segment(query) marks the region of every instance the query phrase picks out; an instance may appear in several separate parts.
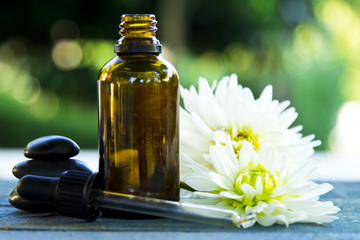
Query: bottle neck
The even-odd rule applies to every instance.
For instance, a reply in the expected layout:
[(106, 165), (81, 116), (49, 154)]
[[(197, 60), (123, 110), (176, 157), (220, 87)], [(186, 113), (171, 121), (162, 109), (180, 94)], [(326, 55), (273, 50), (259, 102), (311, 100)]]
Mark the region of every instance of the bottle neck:
[(120, 26), (120, 33), (122, 37), (119, 39), (115, 45), (115, 53), (121, 54), (122, 53), (152, 53), (157, 54), (161, 53), (161, 45), (158, 39), (156, 38), (155, 33), (157, 29), (156, 26), (157, 21), (155, 20), (155, 16), (151, 14), (127, 14), (122, 16), (122, 20)]

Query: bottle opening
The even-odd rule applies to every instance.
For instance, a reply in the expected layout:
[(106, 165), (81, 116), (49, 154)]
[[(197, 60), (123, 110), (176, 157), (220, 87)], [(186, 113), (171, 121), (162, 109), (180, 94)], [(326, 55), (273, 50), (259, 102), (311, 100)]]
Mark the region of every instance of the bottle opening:
[(155, 34), (157, 28), (156, 26), (157, 22), (154, 14), (126, 14), (121, 17), (120, 32), (121, 37), (115, 45), (115, 53), (129, 53), (133, 52), (152, 53), (161, 53), (161, 45)]
[(155, 21), (156, 23), (156, 19), (154, 14), (125, 14), (121, 16), (121, 21), (124, 22), (132, 22), (151, 21)]

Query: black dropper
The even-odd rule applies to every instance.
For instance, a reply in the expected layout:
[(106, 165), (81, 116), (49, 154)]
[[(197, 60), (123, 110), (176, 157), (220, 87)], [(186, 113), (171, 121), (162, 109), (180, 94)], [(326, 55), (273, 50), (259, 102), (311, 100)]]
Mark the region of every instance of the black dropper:
[(99, 173), (91, 173), (83, 171), (72, 170), (66, 171), (59, 177), (46, 177), (31, 175), (24, 176), (19, 182), (17, 186), (18, 192), (21, 197), (28, 200), (41, 202), (56, 206), (61, 215), (93, 221), (98, 218), (101, 209), (111, 209), (176, 219), (180, 220), (226, 227), (245, 227), (250, 226), (254, 223), (256, 215), (250, 214), (244, 217), (239, 215), (234, 211), (215, 208), (188, 203), (183, 203), (159, 199), (103, 191), (104, 187), (103, 179)]

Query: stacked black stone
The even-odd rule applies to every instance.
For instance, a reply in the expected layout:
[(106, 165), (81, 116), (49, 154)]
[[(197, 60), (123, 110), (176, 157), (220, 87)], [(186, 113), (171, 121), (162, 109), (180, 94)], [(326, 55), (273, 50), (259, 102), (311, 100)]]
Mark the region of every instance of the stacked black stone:
[[(24, 151), (24, 156), (31, 159), (19, 163), (13, 168), (12, 172), (15, 177), (19, 179), (26, 175), (35, 175), (49, 177), (59, 177), (64, 171), (71, 170), (79, 170), (91, 172), (84, 162), (72, 158), (80, 152), (79, 146), (72, 140), (63, 136), (53, 135), (49, 136), (45, 136), (34, 140), (28, 143)], [(56, 211), (55, 206), (24, 200), (17, 192), (16, 188), (10, 193), (9, 201), (11, 205), (19, 209), (31, 212), (43, 213)]]

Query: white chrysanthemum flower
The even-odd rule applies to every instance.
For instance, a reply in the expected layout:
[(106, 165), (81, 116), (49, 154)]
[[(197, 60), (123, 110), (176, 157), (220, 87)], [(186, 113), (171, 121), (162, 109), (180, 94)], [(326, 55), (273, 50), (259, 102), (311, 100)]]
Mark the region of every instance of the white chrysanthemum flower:
[(287, 165), (283, 154), (279, 154), (276, 149), (269, 144), (262, 145), (256, 152), (251, 144), (246, 140), (242, 141), (242, 146), (237, 155), (233, 150), (233, 140), (230, 135), (218, 130), (212, 139), (213, 143), (209, 148), (209, 163), (214, 166), (211, 170), (183, 154), (183, 166), (188, 168), (193, 172), (184, 178), (184, 182), (197, 191), (192, 194), (198, 198), (181, 200), (204, 205), (210, 205), (221, 208), (234, 210), (241, 215), (256, 213), (256, 221), (263, 226), (269, 226), (275, 223), (288, 225), (295, 222), (312, 222), (321, 224), (335, 220), (337, 216), (331, 216), (340, 210), (330, 202), (319, 202), (319, 196), (331, 190), (332, 186), (326, 183), (318, 184), (308, 180), (312, 175), (314, 171), (313, 165), (307, 161), (300, 169), (291, 170)]
[(314, 152), (313, 148), (319, 145), (321, 141), (313, 141), (314, 135), (303, 137), (301, 133), (302, 126), (290, 128), (297, 116), (294, 107), (289, 107), (290, 101), (279, 102), (272, 99), (272, 86), (267, 86), (259, 98), (255, 99), (252, 93), (248, 88), (244, 88), (238, 84), (236, 75), (232, 75), (223, 79), (211, 88), (205, 78), (199, 78), (199, 93), (192, 85), (189, 90), (181, 88), (181, 95), (184, 101), (185, 109), (181, 109), (180, 143), (181, 147), (181, 167), (182, 180), (195, 190), (194, 196), (199, 198), (182, 200), (234, 210), (243, 215), (250, 213), (256, 213), (257, 222), (262, 225), (267, 226), (277, 223), (286, 225), (296, 222), (308, 222), (323, 223), (332, 221), (338, 217), (331, 215), (341, 210), (329, 202), (319, 202), (319, 196), (331, 190), (332, 186), (328, 184), (317, 184), (309, 180), (314, 172), (314, 163), (310, 158)]
[[(272, 99), (272, 86), (267, 86), (259, 98), (255, 99), (251, 91), (247, 88), (238, 85), (237, 76), (234, 74), (229, 77), (224, 77), (217, 85), (216, 81), (211, 88), (206, 79), (200, 77), (198, 94), (192, 85), (189, 90), (181, 88), (181, 95), (183, 99), (185, 109), (181, 108), (180, 135), (181, 153), (185, 154), (199, 164), (209, 169), (213, 168), (212, 162), (209, 157), (209, 147), (215, 143), (212, 140), (217, 130), (230, 135), (233, 148), (237, 155), (242, 147), (245, 140), (251, 143), (256, 152), (265, 144), (270, 143), (279, 152), (284, 153), (284, 157), (288, 160), (290, 165), (297, 167), (314, 153), (313, 147), (320, 145), (320, 141), (313, 141), (314, 135), (303, 137), (300, 132), (303, 126), (298, 126), (289, 128), (298, 115), (293, 107), (288, 108), (291, 102), (287, 101), (281, 102)], [(183, 168), (181, 170), (181, 179), (190, 172)]]

